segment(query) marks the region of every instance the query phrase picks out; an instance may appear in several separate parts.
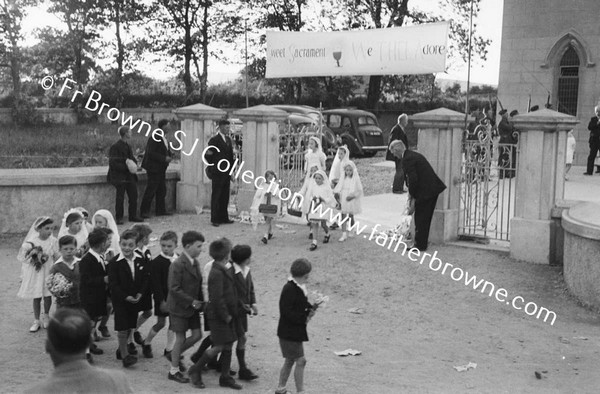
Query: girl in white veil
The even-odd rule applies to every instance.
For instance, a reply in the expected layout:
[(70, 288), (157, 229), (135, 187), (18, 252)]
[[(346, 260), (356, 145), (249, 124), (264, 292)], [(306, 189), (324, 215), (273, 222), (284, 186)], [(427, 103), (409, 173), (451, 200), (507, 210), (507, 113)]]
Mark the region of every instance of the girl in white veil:
[(338, 149), (330, 170), (329, 179), (331, 183), (331, 187), (334, 188), (342, 177), (343, 177), (345, 164), (349, 161), (350, 154), (349, 150), (346, 145), (341, 145)]
[(305, 154), (305, 165), (304, 167), (306, 171), (305, 182), (311, 177), (309, 171), (313, 166), (317, 166), (319, 170), (326, 170), (326, 156), (321, 147), (321, 143), (319, 138), (315, 136), (310, 136), (308, 143), (308, 150)]
[[(51, 294), (45, 285), (45, 281), (49, 271), (55, 260), (59, 257), (57, 240), (52, 234), (54, 227), (54, 222), (49, 216), (43, 216), (36, 219), (30, 229), (17, 255), (17, 260), (22, 262), (21, 273), (21, 284), (17, 294), (18, 298), (33, 299), (34, 322), (30, 329), (30, 332), (36, 332), (42, 327), (47, 328), (49, 320), (49, 313), (52, 302)], [(41, 306), (42, 297), (44, 300), (44, 319), (40, 324)]]
[(94, 228), (107, 228), (112, 231), (111, 238), (111, 243), (106, 253), (107, 254), (106, 259), (109, 260), (120, 253), (119, 240), (120, 239), (117, 225), (112, 214), (107, 209), (101, 209), (96, 212), (92, 218), (92, 224)]
[[(303, 203), (302, 212), (308, 216), (314, 236), (309, 250), (314, 251), (317, 247), (318, 230), (321, 226), (325, 233), (323, 243), (328, 243), (330, 238), (329, 229), (326, 223), (328, 216), (327, 210), (335, 207), (335, 197), (328, 181), (327, 176), (323, 170), (319, 170), (312, 175)], [(320, 211), (316, 206), (322, 205)], [(325, 214), (322, 217), (321, 212)], [(316, 209), (315, 213), (311, 212)]]
[(348, 233), (354, 221), (354, 215), (358, 214), (362, 212), (362, 206), (361, 202), (363, 194), (363, 187), (355, 164), (351, 161), (347, 161), (343, 168), (343, 174), (334, 190), (334, 193), (338, 194), (340, 203), (339, 203), (342, 214), (346, 217), (347, 216), (346, 224), (348, 231), (344, 230), (342, 236), (339, 240), (341, 242), (345, 241), (348, 237)]
[(84, 222), (83, 214), (81, 212), (79, 208), (72, 208), (66, 212), (63, 217), (61, 226), (58, 235), (59, 240), (63, 235), (71, 235), (76, 239), (77, 245), (77, 249), (76, 256), (80, 258), (83, 256), (89, 247), (87, 245), (88, 229)]

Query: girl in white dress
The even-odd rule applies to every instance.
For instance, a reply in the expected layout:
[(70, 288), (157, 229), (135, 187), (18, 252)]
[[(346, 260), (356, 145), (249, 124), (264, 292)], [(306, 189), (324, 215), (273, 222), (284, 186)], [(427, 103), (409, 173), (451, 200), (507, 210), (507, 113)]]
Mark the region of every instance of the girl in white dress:
[(363, 188), (356, 166), (352, 161), (348, 161), (344, 166), (344, 175), (340, 180), (333, 192), (339, 194), (340, 206), (341, 211), (344, 216), (349, 218), (346, 221), (347, 231), (343, 231), (342, 237), (338, 240), (341, 242), (345, 241), (348, 237), (348, 232), (354, 221), (354, 215), (358, 214), (362, 212), (361, 199), (363, 195)]
[(92, 224), (94, 228), (106, 228), (111, 229), (112, 233), (110, 237), (110, 246), (107, 251), (105, 257), (107, 261), (121, 252), (119, 245), (119, 235), (118, 228), (112, 214), (108, 210), (102, 209), (96, 212), (92, 218)]
[(317, 166), (319, 170), (326, 170), (326, 155), (322, 150), (320, 140), (314, 136), (309, 137), (308, 148), (309, 148), (305, 156), (305, 166), (306, 172), (305, 181), (310, 178), (310, 170), (313, 166)]
[[(41, 326), (47, 328), (49, 320), (49, 314), (52, 302), (51, 294), (45, 285), (45, 281), (50, 269), (54, 262), (59, 256), (58, 249), (57, 240), (52, 234), (54, 223), (50, 217), (45, 216), (37, 218), (31, 227), (18, 253), (17, 258), (22, 264), (21, 270), (22, 276), (22, 281), (17, 296), (26, 299), (33, 299), (34, 322), (30, 328), (30, 332), (35, 332), (39, 330)], [(41, 305), (42, 297), (44, 300), (44, 317), (40, 325)]]
[(261, 239), (262, 243), (267, 244), (269, 240), (273, 238), (272, 220), (278, 214), (262, 213), (259, 212), (259, 206), (262, 204), (269, 204), (276, 205), (279, 213), (281, 208), (280, 205), (280, 200), (277, 196), (278, 189), (277, 178), (275, 172), (271, 170), (267, 170), (264, 176), (266, 180), (256, 191), (251, 208), (251, 215), (253, 223), (257, 224), (261, 215), (264, 216), (266, 227), (266, 231)]
[(344, 172), (344, 166), (349, 160), (350, 153), (346, 145), (343, 145), (338, 148), (337, 152), (332, 164), (329, 176), (329, 180), (331, 183), (331, 187), (334, 188), (343, 176)]
[[(315, 165), (309, 169), (309, 174), (308, 178), (305, 178), (304, 182), (298, 194), (302, 195), (303, 197), (301, 204), (303, 204), (297, 208), (302, 210), (306, 199), (306, 194), (311, 181), (312, 181), (312, 176), (317, 172), (319, 168)], [(311, 241), (313, 238), (313, 234), (312, 227), (311, 225), (310, 232), (308, 237)], [(295, 207), (297, 202), (300, 199), (296, 199), (297, 201), (293, 201), (291, 205)], [(305, 215), (307, 220), (308, 225), (310, 226), (310, 222), (308, 222), (308, 215)]]
[(89, 248), (88, 243), (87, 245), (88, 230), (84, 223), (84, 219), (82, 214), (78, 208), (72, 208), (64, 214), (60, 230), (57, 238), (60, 238), (65, 235), (72, 235), (76, 240), (77, 244), (76, 257), (81, 258), (86, 253)]
[(576, 140), (573, 133), (573, 129), (568, 132), (567, 142), (566, 161), (565, 176), (565, 180), (569, 180), (568, 179), (567, 175), (572, 165), (576, 148)]
[[(321, 212), (325, 213), (329, 209), (335, 207), (335, 197), (326, 176), (325, 171), (319, 170), (313, 176), (309, 184), (303, 204), (302, 212), (308, 214), (308, 218), (311, 224), (311, 228), (314, 235), (309, 251), (314, 251), (317, 247), (318, 230), (321, 226), (325, 232), (323, 243), (328, 243), (330, 238), (329, 229), (326, 223), (329, 213), (321, 216), (317, 206), (321, 203)], [(316, 213), (310, 213), (316, 208)]]

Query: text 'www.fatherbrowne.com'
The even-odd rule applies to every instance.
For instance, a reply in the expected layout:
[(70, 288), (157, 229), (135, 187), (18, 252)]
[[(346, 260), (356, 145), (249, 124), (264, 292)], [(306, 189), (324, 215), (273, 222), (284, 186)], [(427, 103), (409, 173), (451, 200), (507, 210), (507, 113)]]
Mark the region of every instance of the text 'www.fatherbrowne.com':
[(368, 227), (355, 220), (350, 224), (348, 215), (344, 215), (340, 212), (335, 212), (330, 208), (323, 208), (323, 204), (313, 205), (311, 209), (311, 213), (329, 221), (337, 223), (342, 229), (345, 223), (349, 231), (361, 235), (370, 241), (374, 240), (376, 244), (396, 253), (400, 248), (402, 257), (406, 255), (409, 259), (423, 265), (429, 257), (428, 265), (430, 270), (437, 272), (441, 270), (442, 275), (448, 273), (452, 280), (459, 282), (464, 281), (464, 285), (489, 296), (493, 296), (497, 301), (510, 305), (517, 310), (522, 310), (528, 315), (541, 319), (545, 322), (550, 319), (549, 324), (553, 325), (557, 317), (556, 313), (538, 305), (533, 302), (525, 303), (525, 299), (520, 296), (516, 296), (509, 300), (507, 289), (497, 287), (492, 283), (483, 279), (478, 279), (475, 275), (471, 275), (466, 271), (449, 263), (443, 263), (437, 256), (437, 250), (432, 254), (421, 251), (415, 248), (410, 248), (403, 240), (402, 235), (398, 236), (394, 234), (390, 236), (383, 232), (377, 232), (381, 224), (376, 224), (369, 235), (363, 234)]

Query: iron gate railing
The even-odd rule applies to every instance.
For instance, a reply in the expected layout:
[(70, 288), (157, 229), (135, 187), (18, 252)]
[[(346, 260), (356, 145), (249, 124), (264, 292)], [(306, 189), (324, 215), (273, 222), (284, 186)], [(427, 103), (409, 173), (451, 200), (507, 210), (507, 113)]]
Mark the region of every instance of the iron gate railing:
[[(514, 215), (516, 176), (518, 161), (518, 144), (494, 143), (492, 136), (492, 127), (488, 124), (483, 124), (476, 127), (472, 134), (467, 133), (467, 138), (464, 145), (460, 194), (459, 223), (458, 233), (460, 239), (470, 239), (483, 240), (487, 242), (491, 239), (505, 241), (510, 241), (510, 220)], [(518, 133), (513, 136), (518, 139)]]
[(306, 125), (295, 126), (289, 123), (280, 124), (279, 143), (279, 177), (281, 181), (281, 188), (286, 187), (293, 191), (298, 191), (302, 186), (305, 178), (306, 170), (304, 167), (304, 157), (308, 147), (308, 141), (311, 136), (315, 136), (321, 138), (318, 128)]

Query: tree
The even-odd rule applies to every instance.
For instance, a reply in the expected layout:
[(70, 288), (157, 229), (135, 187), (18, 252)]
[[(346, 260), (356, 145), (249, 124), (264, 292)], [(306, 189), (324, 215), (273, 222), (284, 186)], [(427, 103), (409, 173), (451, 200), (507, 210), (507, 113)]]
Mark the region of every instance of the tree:
[(102, 10), (104, 5), (102, 0), (51, 0), (51, 5), (48, 10), (57, 15), (65, 24), (67, 28), (67, 32), (64, 38), (66, 46), (72, 54), (73, 61), (71, 67), (72, 78), (78, 83), (80, 87), (86, 83), (90, 77), (89, 71), (93, 69), (92, 64), (85, 64), (86, 60), (93, 58), (94, 54), (93, 41), (99, 37), (95, 29), (106, 22)]
[(18, 110), (21, 99), (21, 74), (23, 58), (20, 43), (22, 36), (22, 21), (25, 16), (25, 7), (37, 5), (37, 0), (0, 0), (0, 67), (5, 67), (9, 69), (12, 82), (14, 101)]

